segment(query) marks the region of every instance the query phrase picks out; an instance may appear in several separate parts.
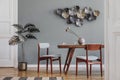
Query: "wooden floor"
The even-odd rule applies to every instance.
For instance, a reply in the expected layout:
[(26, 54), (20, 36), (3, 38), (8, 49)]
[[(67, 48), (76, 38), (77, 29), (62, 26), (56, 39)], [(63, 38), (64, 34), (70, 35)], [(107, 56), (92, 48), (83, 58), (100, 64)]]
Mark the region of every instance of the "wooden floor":
[(47, 73), (47, 75), (44, 68), (40, 73), (36, 73), (38, 72), (35, 70), (19, 71), (17, 69), (13, 68), (0, 68), (0, 77), (7, 76), (15, 76), (30, 77), (39, 77), (37, 76), (41, 77), (45, 76), (49, 77), (53, 76), (51, 77), (56, 77), (54, 76), (59, 77), (63, 77), (64, 79), (64, 80), (105, 80), (103, 79), (105, 78), (100, 76), (100, 72), (99, 71), (95, 72), (95, 70), (92, 74), (92, 76), (91, 76), (87, 79), (86, 76), (86, 72), (84, 71), (80, 72), (80, 70), (78, 76), (75, 75), (75, 71), (69, 71), (67, 75), (63, 74), (65, 73), (59, 74), (59, 70), (58, 72), (57, 70), (52, 73), (54, 74), (50, 74), (50, 72)]

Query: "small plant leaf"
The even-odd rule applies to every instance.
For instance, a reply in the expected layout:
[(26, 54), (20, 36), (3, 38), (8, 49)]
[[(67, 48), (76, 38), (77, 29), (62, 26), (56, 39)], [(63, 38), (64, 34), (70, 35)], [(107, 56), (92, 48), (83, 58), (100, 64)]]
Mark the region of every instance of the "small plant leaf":
[(35, 25), (31, 23), (29, 23), (25, 25), (24, 28), (25, 29), (31, 27), (33, 27), (31, 28), (35, 27)]
[(35, 28), (28, 28), (28, 32), (40, 32), (40, 30), (34, 27)]
[(18, 24), (13, 24), (12, 27), (13, 25), (16, 29), (20, 30), (23, 30), (24, 29), (22, 25)]
[(36, 37), (35, 36), (31, 34), (27, 34), (26, 37), (29, 39), (36, 39)]
[(19, 36), (14, 35), (14, 36), (10, 38), (9, 43), (9, 45), (15, 45), (19, 43), (20, 41)]

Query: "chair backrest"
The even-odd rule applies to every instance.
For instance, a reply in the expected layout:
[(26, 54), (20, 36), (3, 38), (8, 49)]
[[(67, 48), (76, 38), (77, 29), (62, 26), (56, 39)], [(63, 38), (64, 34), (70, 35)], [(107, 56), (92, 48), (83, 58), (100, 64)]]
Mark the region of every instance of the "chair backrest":
[(86, 58), (88, 61), (88, 51), (99, 51), (100, 57), (99, 55), (99, 60), (102, 61), (102, 44), (86, 44), (85, 46), (86, 54)]
[(96, 50), (100, 50), (102, 45), (100, 44), (86, 44), (86, 45), (85, 49), (88, 50), (92, 50), (90, 51), (94, 50), (92, 51)]
[(48, 54), (49, 49), (50, 45), (49, 43), (38, 43), (38, 57), (40, 57), (40, 49), (47, 49), (46, 55), (47, 54)]
[(39, 47), (42, 48), (49, 48), (50, 46), (50, 44), (48, 43), (39, 43)]

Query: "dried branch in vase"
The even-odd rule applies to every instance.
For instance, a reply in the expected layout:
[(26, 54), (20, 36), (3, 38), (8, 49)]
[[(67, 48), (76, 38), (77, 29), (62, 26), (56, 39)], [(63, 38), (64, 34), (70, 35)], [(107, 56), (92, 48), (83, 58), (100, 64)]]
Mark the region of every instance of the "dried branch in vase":
[(71, 27), (67, 27), (65, 31), (70, 33), (74, 35), (78, 38), (78, 42), (80, 45), (84, 45), (85, 43), (85, 39), (79, 36), (71, 29), (69, 28)]

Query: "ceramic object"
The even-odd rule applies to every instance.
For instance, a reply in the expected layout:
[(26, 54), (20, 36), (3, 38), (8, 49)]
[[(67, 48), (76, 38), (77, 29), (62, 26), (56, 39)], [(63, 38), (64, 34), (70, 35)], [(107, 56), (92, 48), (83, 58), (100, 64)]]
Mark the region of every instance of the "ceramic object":
[(83, 38), (79, 38), (78, 41), (79, 45), (84, 45), (85, 43), (85, 39)]

